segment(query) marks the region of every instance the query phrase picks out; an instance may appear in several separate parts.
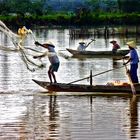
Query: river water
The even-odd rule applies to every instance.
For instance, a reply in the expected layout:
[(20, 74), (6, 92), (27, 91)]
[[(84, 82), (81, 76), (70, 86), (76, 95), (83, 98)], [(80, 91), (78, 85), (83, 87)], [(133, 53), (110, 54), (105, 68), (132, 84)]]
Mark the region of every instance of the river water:
[[(62, 93), (64, 92), (56, 93), (49, 93), (44, 89), (40, 87), (31, 80), (34, 79), (49, 81), (47, 73), (49, 62), (47, 58), (43, 58), (43, 63), (45, 63), (46, 67), (42, 69), (36, 69), (33, 73), (27, 69), (25, 64), (21, 59), (19, 52), (8, 52), (0, 50), (0, 124), (0, 140), (128, 140), (133, 139), (137, 140), (140, 139), (140, 120), (139, 115), (140, 101), (139, 97), (102, 96), (93, 96), (92, 93)], [(63, 82), (67, 83), (89, 76), (91, 69), (94, 75), (95, 74), (114, 68), (122, 66), (122, 62), (121, 60), (114, 63), (111, 58), (72, 58), (70, 53), (64, 50), (67, 48), (76, 48), (82, 39), (87, 42), (94, 38), (96, 41), (91, 44), (86, 50), (111, 50), (111, 44), (108, 42), (113, 39), (117, 40), (123, 49), (128, 47), (124, 44), (129, 40), (133, 40), (137, 41), (138, 52), (139, 52), (140, 42), (139, 38), (135, 36), (114, 35), (105, 39), (104, 36), (95, 36), (91, 34), (77, 35), (71, 35), (70, 29), (47, 29), (41, 28), (33, 30), (36, 40), (43, 43), (50, 38), (56, 46), (56, 51), (58, 52), (61, 63), (60, 67), (56, 75), (58, 82)], [(93, 78), (93, 84), (105, 84), (108, 82), (119, 80), (124, 82), (128, 81), (124, 68), (117, 69)], [(6, 47), (10, 47), (13, 46), (12, 41), (2, 33), (0, 33), (0, 43)], [(45, 51), (43, 48), (39, 48), (34, 45), (34, 40), (32, 36), (28, 36), (25, 42), (25, 46)], [(79, 81), (79, 83), (89, 84), (89, 80)], [(89, 29), (90, 33), (92, 33), (94, 29)]]

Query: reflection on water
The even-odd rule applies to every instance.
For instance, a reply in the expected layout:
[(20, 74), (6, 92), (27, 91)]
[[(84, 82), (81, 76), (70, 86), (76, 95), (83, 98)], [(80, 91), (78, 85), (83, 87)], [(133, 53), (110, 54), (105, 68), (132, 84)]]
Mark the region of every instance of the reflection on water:
[[(44, 58), (43, 60), (47, 67), (33, 72), (28, 71), (17, 53), (10, 52), (8, 53), (0, 50), (0, 103), (0, 140), (27, 140), (25, 139), (34, 140), (94, 140), (116, 140), (120, 139), (124, 140), (135, 139), (140, 139), (139, 124), (139, 110), (140, 102), (139, 97), (124, 97), (114, 96), (110, 97), (104, 96), (93, 96), (92, 93), (44, 93), (44, 89), (35, 84), (31, 79), (48, 80), (47, 70), (49, 65), (48, 59)], [(67, 59), (59, 55), (61, 63), (59, 71), (56, 74), (58, 81), (68, 83), (75, 80), (89, 76), (91, 69), (93, 75), (110, 69), (122, 66), (122, 61), (114, 61), (110, 58), (71, 58)], [(38, 29), (34, 31), (37, 41), (44, 42), (48, 39), (53, 38), (57, 52), (64, 50), (67, 48), (76, 48), (80, 40), (84, 38), (85, 41), (89, 41), (92, 37), (97, 40), (86, 49), (91, 50), (107, 50), (111, 49), (109, 42), (110, 40), (115, 39), (121, 44), (122, 48), (125, 48), (125, 42), (130, 39), (137, 39), (138, 43), (140, 41), (138, 37), (115, 36), (115, 35), (105, 39), (102, 37), (97, 37), (90, 34), (90, 36), (78, 37), (71, 38), (69, 34), (71, 30), (67, 29), (62, 29), (58, 30), (54, 29)], [(127, 79), (126, 73), (124, 68), (116, 69), (107, 73), (93, 77), (93, 84), (105, 84), (108, 82), (117, 80), (126, 81)], [(3, 44), (7, 47), (12, 46), (12, 42), (1, 33), (0, 34), (0, 44)], [(30, 35), (26, 40), (25, 45), (35, 47), (34, 41)], [(89, 84), (89, 81), (85, 80), (80, 82), (81, 83)], [(70, 55), (67, 51), (63, 51), (64, 54), (70, 56)], [(88, 29), (89, 33), (93, 33), (93, 29)], [(44, 51), (46, 51), (42, 48), (36, 48)], [(138, 52), (139, 50), (139, 43), (138, 44)]]
[(130, 124), (130, 128), (131, 138), (134, 138), (132, 139), (137, 138), (138, 128), (139, 123), (138, 125), (139, 121), (138, 123), (138, 98), (136, 96), (132, 96), (134, 97), (130, 99), (130, 120), (131, 120)]
[(138, 138), (139, 136), (138, 131), (139, 127), (139, 123), (138, 114), (139, 114), (138, 109), (138, 102), (139, 98), (135, 96), (132, 96), (132, 98), (128, 99), (129, 104), (128, 105), (125, 115), (123, 115), (127, 118), (123, 118), (126, 120), (123, 122), (127, 123), (124, 125), (124, 130), (127, 130), (128, 139), (140, 139)]
[(77, 140), (77, 139), (82, 140), (103, 139), (116, 140), (121, 139), (125, 140), (130, 139), (140, 139), (139, 131), (138, 108), (139, 104), (138, 99), (140, 97), (132, 98), (110, 97), (101, 97), (89, 95), (85, 96), (79, 94), (79, 96), (74, 96), (66, 93), (62, 95), (57, 94), (48, 96), (47, 94), (37, 93), (33, 95), (21, 94), (23, 95), (13, 94), (1, 95), (0, 100), (0, 116), (1, 114), (0, 123), (0, 139), (26, 139), (37, 140), (44, 139), (42, 140), (50, 139), (54, 140), (59, 139), (70, 140), (68, 139)]

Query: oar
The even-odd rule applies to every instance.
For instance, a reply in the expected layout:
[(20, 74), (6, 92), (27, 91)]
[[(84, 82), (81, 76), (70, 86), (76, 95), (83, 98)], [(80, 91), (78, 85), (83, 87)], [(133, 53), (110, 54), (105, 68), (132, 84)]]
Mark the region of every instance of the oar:
[[(125, 66), (120, 66), (122, 67), (115, 68), (101, 72), (97, 74), (91, 76), (93, 77), (106, 73), (114, 70), (119, 69)], [(77, 80), (73, 81), (67, 84), (70, 84), (84, 80), (89, 78), (90, 76)]]
[(91, 41), (86, 45), (86, 49), (94, 40), (95, 42), (95, 39), (91, 39)]
[(137, 94), (136, 93), (136, 91), (133, 83), (130, 75), (130, 72), (127, 67), (125, 63), (124, 58), (123, 61), (126, 71), (130, 84), (133, 95)]

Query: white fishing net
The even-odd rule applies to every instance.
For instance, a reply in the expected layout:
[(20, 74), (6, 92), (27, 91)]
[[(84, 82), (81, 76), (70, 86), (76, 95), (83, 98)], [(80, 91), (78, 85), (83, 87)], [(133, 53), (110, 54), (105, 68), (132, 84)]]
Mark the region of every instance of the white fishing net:
[(24, 41), (30, 34), (33, 38), (35, 42), (36, 41), (35, 37), (32, 31), (33, 30), (27, 29), (24, 25), (23, 27), (18, 29), (18, 34), (17, 34), (12, 31), (0, 20), (0, 31), (6, 35), (12, 42), (14, 46), (13, 48), (9, 47), (5, 47), (2, 45), (0, 45), (0, 50), (2, 50), (8, 52), (10, 51), (19, 53), (19, 55), (22, 60), (26, 66), (28, 70), (32, 71), (32, 72), (39, 68), (43, 68), (44, 66), (43, 62), (42, 62), (41, 58), (39, 58), (35, 60), (33, 58), (34, 55), (40, 55), (44, 53), (29, 47), (25, 47), (24, 45)]

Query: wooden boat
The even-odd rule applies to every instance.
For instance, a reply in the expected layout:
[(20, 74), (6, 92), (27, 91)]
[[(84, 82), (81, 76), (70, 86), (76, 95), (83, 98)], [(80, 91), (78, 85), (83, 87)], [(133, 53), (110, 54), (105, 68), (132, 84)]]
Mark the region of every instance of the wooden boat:
[(89, 57), (114, 57), (112, 58), (122, 57), (128, 54), (129, 52), (129, 50), (123, 50), (119, 49), (116, 53), (117, 54), (113, 54), (112, 51), (80, 51), (72, 49), (66, 48), (67, 51), (71, 53), (74, 57), (84, 56)]
[[(131, 88), (129, 84), (123, 85), (114, 86), (114, 85), (87, 85), (75, 84), (59, 83), (53, 83), (41, 81), (35, 80), (34, 79), (32, 80), (40, 86), (49, 91), (64, 92), (96, 92), (113, 93), (132, 93)], [(140, 93), (140, 84), (135, 84), (136, 92), (139, 93)]]

